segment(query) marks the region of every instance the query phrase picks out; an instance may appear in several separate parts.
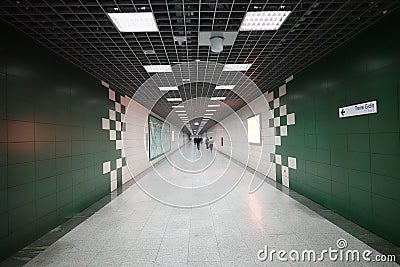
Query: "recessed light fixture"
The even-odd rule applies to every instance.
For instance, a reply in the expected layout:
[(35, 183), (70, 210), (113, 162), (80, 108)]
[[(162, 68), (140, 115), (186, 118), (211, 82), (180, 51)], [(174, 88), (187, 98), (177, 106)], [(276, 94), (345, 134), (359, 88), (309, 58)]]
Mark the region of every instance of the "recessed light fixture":
[(183, 77), (182, 82), (190, 82), (190, 79), (184, 78)]
[[(196, 126), (200, 124), (197, 122), (195, 122), (194, 125), (196, 125)], [(196, 130), (195, 129), (195, 131), (196, 131)]]
[(234, 89), (235, 85), (219, 85), (214, 88), (217, 90), (221, 90), (223, 89), (230, 90)]
[(255, 31), (274, 30), (278, 30), (284, 22), (289, 15), (290, 15), (291, 11), (258, 11), (254, 12), (247, 12), (244, 18), (240, 27), (239, 31)]
[(181, 113), (186, 113), (186, 111), (184, 110), (177, 110), (174, 112)]
[(184, 108), (184, 106), (182, 105), (173, 105), (172, 108)]
[(218, 104), (209, 104), (208, 107), (220, 107), (220, 105)]
[(223, 71), (246, 71), (250, 68), (252, 64), (225, 64), (223, 68)]
[(117, 28), (121, 32), (157, 32), (159, 31), (153, 12), (138, 12), (136, 13), (107, 13), (107, 14), (113, 23)]
[(217, 110), (211, 109), (207, 109), (206, 112), (215, 112)]
[(177, 114), (178, 116), (187, 118), (187, 114)]
[(167, 98), (167, 101), (172, 102), (178, 101), (182, 101), (182, 98)]
[(153, 50), (143, 50), (144, 54), (149, 55), (153, 55), (157, 53)]
[(211, 97), (211, 100), (218, 100), (222, 101), (226, 99), (226, 97)]
[(162, 91), (171, 91), (175, 90), (175, 91), (180, 89), (177, 88), (179, 87), (160, 87), (158, 88)]
[(147, 66), (143, 66), (148, 73), (159, 73), (168, 72), (172, 72), (172, 69), (170, 65), (145, 65)]

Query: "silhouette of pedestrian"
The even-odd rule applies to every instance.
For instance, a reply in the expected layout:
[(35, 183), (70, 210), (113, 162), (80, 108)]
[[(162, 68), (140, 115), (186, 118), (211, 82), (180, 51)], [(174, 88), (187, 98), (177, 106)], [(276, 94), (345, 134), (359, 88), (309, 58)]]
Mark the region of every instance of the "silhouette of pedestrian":
[(211, 152), (212, 152), (214, 143), (214, 141), (212, 137), (211, 136), (208, 143), (208, 147), (209, 147)]

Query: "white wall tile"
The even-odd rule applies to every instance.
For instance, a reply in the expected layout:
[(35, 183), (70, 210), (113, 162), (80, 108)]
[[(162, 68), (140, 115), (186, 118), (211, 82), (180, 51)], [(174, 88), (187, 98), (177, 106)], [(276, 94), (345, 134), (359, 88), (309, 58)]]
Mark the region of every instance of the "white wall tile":
[(295, 123), (295, 113), (291, 113), (287, 115), (287, 125), (294, 125)]
[(104, 87), (109, 88), (109, 84), (107, 82), (103, 81), (101, 81), (101, 83)]
[[(282, 175), (282, 185), (288, 187), (288, 188), (290, 187), (289, 180), (289, 176), (283, 175)], [(285, 166), (282, 166), (283, 169)]]
[(117, 131), (121, 131), (122, 129), (122, 125), (120, 121), (116, 121), (115, 126), (116, 124), (116, 129)]
[(109, 119), (103, 118), (102, 119), (102, 129), (105, 130), (109, 130), (110, 128), (110, 123)]
[(288, 83), (293, 80), (294, 76), (292, 75), (286, 79), (285, 82)]
[(285, 84), (279, 87), (279, 97), (280, 97), (286, 94), (286, 84)]
[(117, 102), (115, 102), (115, 111), (117, 112), (121, 112), (121, 104)]
[(117, 180), (113, 180), (110, 182), (111, 186), (111, 192), (115, 190), (116, 188), (117, 190)]
[(273, 101), (274, 97), (273, 99), (273, 92), (269, 92), (271, 93), (267, 93), (265, 96), (266, 100), (269, 102)]
[(293, 169), (297, 169), (297, 163), (296, 158), (292, 157), (288, 157), (288, 167)]
[(279, 127), (280, 125), (280, 117), (276, 117), (275, 119), (274, 117), (274, 127)]
[(281, 137), (279, 136), (275, 136), (275, 145), (279, 145), (280, 147), (281, 143)]
[(117, 170), (112, 170), (110, 173), (110, 179), (111, 181), (116, 180), (117, 180)]
[(113, 101), (115, 101), (115, 92), (113, 90), (109, 89), (109, 99)]
[(273, 106), (274, 108), (278, 108), (280, 104), (280, 99), (278, 98), (274, 100)]
[(112, 140), (116, 140), (116, 131), (114, 130), (110, 130), (109, 133), (109, 139)]
[(126, 96), (125, 97), (121, 97), (121, 101), (120, 101), (123, 106), (127, 107), (129, 104), (131, 100), (132, 99)]
[(116, 120), (116, 112), (113, 110), (109, 109), (109, 119), (112, 120)]
[(281, 155), (275, 155), (275, 163), (281, 165), (282, 163)]
[(280, 129), (280, 136), (287, 136), (287, 126), (281, 126)]
[(280, 116), (288, 115), (287, 114), (287, 107), (288, 106), (284, 105), (280, 107)]
[(120, 158), (116, 160), (116, 165), (117, 169), (120, 168), (122, 168), (122, 158)]
[(110, 161), (106, 161), (108, 162), (104, 162), (103, 165), (103, 174), (109, 173), (111, 170), (111, 165)]
[(122, 149), (123, 145), (123, 141), (121, 140), (116, 140), (116, 149), (118, 150)]

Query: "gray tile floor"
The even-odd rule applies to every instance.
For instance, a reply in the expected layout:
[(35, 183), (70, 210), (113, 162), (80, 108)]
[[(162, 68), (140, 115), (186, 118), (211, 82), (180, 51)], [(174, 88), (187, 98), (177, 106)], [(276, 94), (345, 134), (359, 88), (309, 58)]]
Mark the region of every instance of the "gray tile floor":
[[(303, 249), (314, 249), (317, 253), (330, 247), (337, 249), (336, 243), (339, 238), (344, 238), (349, 246), (344, 249), (372, 250), (373, 256), (379, 253), (351, 235), (266, 182), (255, 194), (248, 194), (248, 186), (253, 176), (246, 170), (241, 180), (231, 192), (221, 199), (209, 205), (195, 208), (184, 208), (174, 207), (160, 203), (141, 190), (136, 183), (85, 221), (53, 244), (25, 266), (398, 266), (394, 263), (386, 263), (329, 261), (328, 257), (322, 262), (297, 262), (293, 261), (283, 262), (278, 260), (276, 254), (273, 262), (268, 260), (261, 262), (257, 257), (257, 252), (266, 246), (270, 249), (291, 251), (297, 249), (301, 255)], [(139, 185), (149, 185), (161, 175), (172, 183), (187, 187), (195, 187), (207, 185), (225, 172), (227, 165), (230, 171), (243, 172), (243, 168), (217, 153), (211, 154), (203, 146), (201, 155), (196, 151), (193, 145), (189, 144), (182, 149), (183, 154), (174, 153), (171, 159), (175, 167), (167, 160), (162, 161), (151, 171), (147, 172), (139, 181)], [(192, 170), (212, 164), (206, 170), (192, 173), (179, 170), (183, 160), (182, 156), (193, 161), (197, 160), (202, 163), (189, 165)], [(177, 201), (180, 196), (174, 196), (170, 201)], [(194, 194), (191, 199), (203, 197)]]

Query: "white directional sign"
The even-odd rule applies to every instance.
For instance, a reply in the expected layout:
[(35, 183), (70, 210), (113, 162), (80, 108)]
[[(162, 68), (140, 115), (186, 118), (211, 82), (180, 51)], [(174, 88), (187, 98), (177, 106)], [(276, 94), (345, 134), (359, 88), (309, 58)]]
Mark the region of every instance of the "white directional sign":
[(377, 101), (369, 101), (371, 102), (362, 103), (350, 106), (344, 107), (339, 108), (339, 118), (349, 117), (354, 116), (369, 114), (377, 113)]

